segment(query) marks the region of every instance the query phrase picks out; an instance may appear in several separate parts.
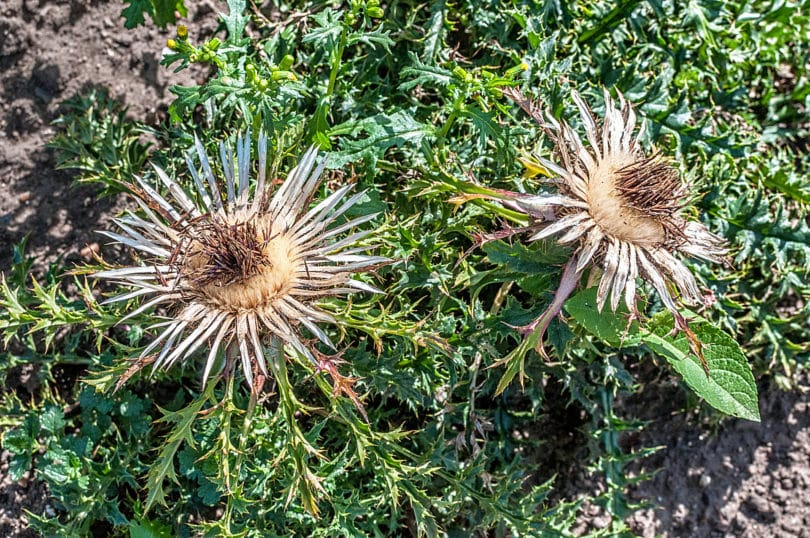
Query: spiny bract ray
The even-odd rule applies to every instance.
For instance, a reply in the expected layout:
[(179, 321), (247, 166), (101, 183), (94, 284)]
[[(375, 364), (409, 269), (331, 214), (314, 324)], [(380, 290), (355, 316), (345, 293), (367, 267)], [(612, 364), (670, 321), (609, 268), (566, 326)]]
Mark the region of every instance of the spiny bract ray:
[(106, 236), (143, 253), (145, 264), (102, 271), (95, 275), (134, 289), (105, 301), (109, 303), (150, 296), (121, 321), (156, 307), (165, 307), (171, 317), (153, 326), (162, 328), (160, 333), (141, 353), (142, 360), (154, 352), (154, 368), (167, 368), (209, 344), (202, 378), (205, 385), (220, 350), (228, 350), (228, 357), (239, 358), (248, 384), (252, 386), (257, 371), (267, 376), (266, 354), (285, 344), (317, 366), (319, 361), (299, 333), (300, 325), (331, 349), (336, 347), (318, 323), (336, 323), (332, 316), (317, 307), (318, 299), (359, 291), (382, 293), (377, 288), (352, 277), (354, 273), (369, 271), (389, 261), (385, 258), (366, 254), (371, 246), (359, 243), (374, 230), (359, 231), (340, 237), (377, 216), (373, 214), (346, 220), (345, 213), (363, 197), (363, 192), (348, 196), (353, 186), (343, 186), (313, 206), (312, 200), (321, 182), (326, 160), (318, 160), (317, 150), (310, 148), (271, 197), (271, 183), (267, 178), (267, 137), (261, 132), (258, 141), (258, 172), (251, 197), (250, 180), (252, 142), (249, 132), (237, 139), (235, 165), (232, 149), (223, 142), (220, 146), (221, 169), (225, 177), (225, 199), (200, 139), (194, 140), (201, 171), (193, 164), (191, 149), (185, 158), (197, 192), (193, 197), (157, 166), (153, 168), (170, 195), (165, 197), (139, 177), (132, 190), (143, 214), (128, 213), (115, 221), (121, 232), (101, 231)]

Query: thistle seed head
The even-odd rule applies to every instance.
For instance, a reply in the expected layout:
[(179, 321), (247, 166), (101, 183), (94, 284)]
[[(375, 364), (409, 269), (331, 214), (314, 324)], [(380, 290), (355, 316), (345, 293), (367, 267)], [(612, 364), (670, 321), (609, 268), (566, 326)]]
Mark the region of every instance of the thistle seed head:
[(310, 208), (326, 163), (311, 148), (275, 191), (267, 180), (266, 135), (260, 134), (258, 144), (258, 167), (253, 178), (250, 156), (252, 142), (249, 134), (237, 140), (235, 160), (232, 148), (224, 144), (220, 146), (221, 170), (225, 180), (225, 196), (199, 139), (195, 143), (199, 167), (189, 157), (187, 161), (197, 192), (191, 195), (159, 168), (154, 169), (171, 196), (167, 199), (139, 177), (133, 192), (143, 213), (132, 213), (115, 220), (122, 232), (101, 232), (114, 240), (139, 250), (148, 264), (102, 271), (96, 274), (134, 289), (106, 301), (115, 302), (142, 296), (152, 296), (123, 319), (162, 305), (170, 315), (161, 333), (142, 351), (141, 360), (154, 351), (154, 368), (166, 367), (192, 356), (196, 350), (206, 345), (209, 349), (202, 378), (206, 383), (219, 352), (229, 348), (240, 360), (247, 382), (253, 387), (254, 371), (267, 376), (265, 355), (283, 347), (309, 359), (315, 367), (320, 363), (300, 332), (302, 327), (329, 348), (336, 348), (319, 324), (336, 321), (318, 306), (318, 300), (357, 291), (381, 293), (377, 288), (353, 278), (354, 274), (369, 271), (389, 261), (366, 253), (372, 247), (362, 241), (372, 230), (348, 232), (375, 218), (373, 214), (346, 220), (341, 218), (364, 194), (347, 197), (352, 185), (344, 185)]
[(682, 213), (688, 202), (690, 187), (670, 164), (657, 154), (646, 155), (634, 133), (637, 114), (620, 93), (618, 108), (605, 90), (605, 116), (601, 124), (576, 91), (571, 95), (578, 108), (585, 132), (584, 138), (579, 137), (568, 124), (557, 120), (548, 111), (544, 116), (538, 105), (515, 90), (505, 92), (539, 123), (554, 143), (558, 163), (540, 157), (536, 160), (554, 175), (553, 182), (558, 192), (533, 195), (515, 193), (507, 198), (511, 204), (534, 218), (532, 241), (557, 235), (559, 243), (577, 245), (572, 262), (576, 270), (570, 273), (574, 279), (587, 267), (598, 265), (602, 270), (597, 293), (597, 305), (600, 311), (610, 298), (611, 309), (616, 311), (622, 295), (630, 312), (635, 312), (636, 279), (641, 277), (655, 288), (667, 308), (677, 315), (679, 303), (698, 304), (702, 302), (702, 294), (692, 273), (680, 260), (680, 256), (689, 256), (722, 263), (726, 253), (724, 242), (698, 222), (686, 220)]

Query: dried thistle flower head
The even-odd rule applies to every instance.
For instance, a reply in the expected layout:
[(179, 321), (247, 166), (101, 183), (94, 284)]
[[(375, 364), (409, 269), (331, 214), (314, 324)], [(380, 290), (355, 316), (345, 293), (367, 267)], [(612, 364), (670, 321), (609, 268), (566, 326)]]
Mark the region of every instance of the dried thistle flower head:
[(107, 300), (107, 304), (146, 295), (152, 297), (123, 318), (129, 318), (154, 307), (165, 306), (172, 317), (156, 325), (164, 329), (141, 353), (141, 362), (154, 360), (154, 368), (167, 367), (192, 355), (207, 342), (209, 349), (202, 376), (205, 385), (220, 350), (225, 350), (229, 359), (239, 358), (248, 383), (253, 387), (255, 372), (267, 376), (266, 354), (286, 344), (320, 368), (324, 361), (316, 358), (299, 333), (301, 325), (330, 348), (336, 348), (318, 323), (336, 321), (315, 304), (319, 299), (360, 290), (379, 294), (380, 290), (351, 277), (353, 273), (371, 270), (389, 260), (364, 253), (371, 247), (356, 244), (373, 231), (367, 230), (340, 236), (377, 216), (369, 215), (345, 221), (338, 220), (363, 196), (363, 192), (346, 198), (352, 186), (347, 184), (310, 208), (326, 162), (317, 163), (317, 151), (311, 147), (273, 195), (267, 177), (267, 137), (261, 133), (258, 142), (258, 171), (252, 197), (250, 186), (251, 162), (251, 138), (249, 133), (237, 140), (235, 169), (232, 149), (224, 144), (219, 147), (226, 188), (225, 201), (200, 140), (195, 145), (202, 170), (201, 174), (188, 155), (187, 163), (197, 190), (196, 196), (187, 193), (159, 167), (154, 169), (172, 197), (167, 200), (139, 177), (133, 191), (143, 214), (128, 213), (115, 221), (122, 232), (102, 231), (105, 235), (146, 255), (145, 264), (102, 271), (95, 275), (135, 289)]
[[(636, 116), (632, 107), (619, 93), (619, 108), (605, 89), (605, 116), (601, 127), (588, 106), (575, 90), (573, 98), (579, 110), (587, 141), (583, 141), (568, 124), (542, 112), (537, 105), (514, 89), (504, 92), (519, 104), (545, 131), (555, 145), (556, 163), (540, 157), (536, 160), (555, 176), (552, 181), (557, 192), (536, 195), (512, 194), (504, 197), (511, 206), (533, 217), (531, 241), (555, 236), (561, 244), (577, 244), (573, 257), (564, 269), (561, 285), (550, 308), (526, 330), (546, 328), (576, 286), (583, 271), (594, 264), (602, 268), (597, 291), (597, 305), (600, 311), (609, 299), (611, 310), (616, 311), (622, 297), (631, 313), (636, 316), (636, 279), (640, 277), (651, 284), (675, 318), (677, 328), (692, 336), (678, 308), (682, 304), (701, 304), (703, 296), (692, 273), (679, 259), (682, 254), (722, 263), (726, 252), (723, 241), (698, 222), (686, 220), (682, 211), (689, 202), (690, 188), (673, 167), (657, 154), (646, 155), (634, 135)], [(697, 340), (690, 337), (695, 352), (702, 357)]]

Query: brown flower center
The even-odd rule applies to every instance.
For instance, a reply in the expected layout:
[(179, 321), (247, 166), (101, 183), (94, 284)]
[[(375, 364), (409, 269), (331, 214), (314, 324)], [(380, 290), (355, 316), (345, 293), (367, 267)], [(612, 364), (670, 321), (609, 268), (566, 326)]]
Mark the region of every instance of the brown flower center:
[(237, 223), (219, 225), (198, 233), (190, 242), (181, 272), (190, 291), (193, 295), (223, 310), (234, 312), (259, 309), (274, 302), (289, 292), (294, 283), (297, 271), (301, 263), (299, 252), (291, 238), (284, 234), (265, 236), (264, 226), (257, 227), (251, 223)]
[[(655, 218), (651, 213), (632, 203), (634, 191), (626, 188), (630, 183), (629, 178), (638, 178), (639, 173), (647, 174), (646, 169), (638, 170), (636, 156), (619, 154), (606, 156), (588, 178), (587, 198), (590, 215), (605, 234), (621, 241), (625, 241), (640, 245), (657, 245), (663, 243), (666, 238), (664, 226), (659, 218)], [(638, 189), (639, 196), (650, 189), (655, 189), (655, 185), (641, 185)]]

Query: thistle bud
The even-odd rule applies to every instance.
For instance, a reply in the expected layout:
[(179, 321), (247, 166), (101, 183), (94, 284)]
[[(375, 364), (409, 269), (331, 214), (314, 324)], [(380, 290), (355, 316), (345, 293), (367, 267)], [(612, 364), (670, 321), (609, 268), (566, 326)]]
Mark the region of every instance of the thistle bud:
[(277, 70), (271, 73), (271, 78), (273, 81), (292, 80), (296, 80), (296, 76), (290, 71), (285, 71)]
[(456, 66), (452, 69), (452, 73), (459, 79), (463, 81), (469, 80), (470, 76), (468, 72), (464, 68), (460, 66)]
[(293, 65), (294, 61), (294, 57), (292, 55), (288, 54), (284, 56), (279, 64), (279, 69), (284, 70), (289, 70), (289, 68)]
[(256, 83), (257, 79), (257, 72), (255, 66), (252, 64), (248, 63), (245, 68), (246, 76), (246, 80), (250, 83)]
[(506, 77), (512, 77), (516, 75), (520, 72), (528, 70), (529, 66), (526, 62), (522, 62), (519, 64), (511, 68), (506, 71)]

